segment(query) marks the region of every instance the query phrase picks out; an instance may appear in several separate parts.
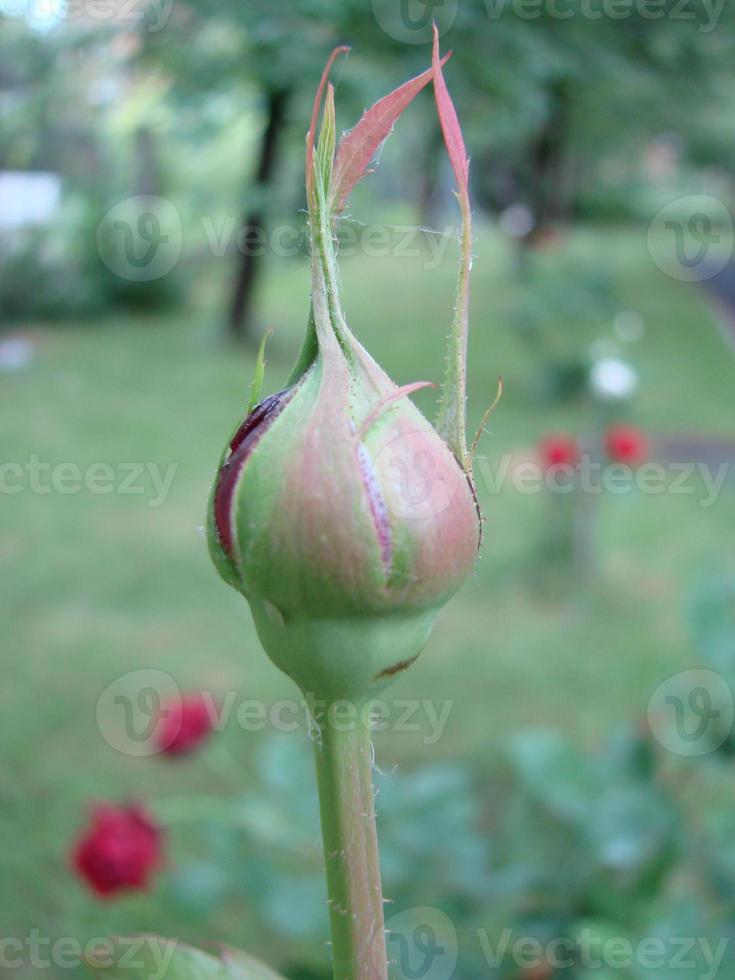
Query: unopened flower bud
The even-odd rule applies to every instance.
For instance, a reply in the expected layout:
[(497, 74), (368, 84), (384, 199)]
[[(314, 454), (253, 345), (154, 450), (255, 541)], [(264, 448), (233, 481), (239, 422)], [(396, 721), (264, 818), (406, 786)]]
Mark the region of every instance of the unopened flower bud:
[[(480, 521), (464, 437), (464, 365), (469, 248), (463, 254), (466, 267), (450, 349), (447, 379), (441, 395), (438, 432), (407, 397), (420, 383), (397, 387), (347, 328), (340, 306), (332, 221), (387, 130), (405, 105), (429, 80), (441, 78), (441, 66), (435, 53), (434, 67), (378, 103), (342, 141), (334, 157), (334, 106), (329, 86), (318, 147), (313, 145), (314, 120), (307, 144), (307, 187), (312, 237), (312, 305), (306, 341), (286, 387), (255, 405), (235, 433), (223, 457), (212, 492), (209, 525), (210, 550), (221, 575), (248, 598), (260, 639), (271, 659), (307, 692), (322, 698), (361, 698), (413, 662), (426, 642), (438, 609), (457, 591), (473, 567), (480, 539)], [(466, 202), (466, 160), (460, 175), (460, 202)], [(262, 377), (262, 351), (256, 377)], [(325, 83), (317, 95), (317, 113)]]

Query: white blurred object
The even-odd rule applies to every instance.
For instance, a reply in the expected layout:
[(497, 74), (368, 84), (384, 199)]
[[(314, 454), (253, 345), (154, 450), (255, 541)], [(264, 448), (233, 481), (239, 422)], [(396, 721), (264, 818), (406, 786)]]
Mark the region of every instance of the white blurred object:
[(49, 172), (0, 171), (0, 229), (13, 229), (31, 225), (42, 225), (48, 223), (58, 210), (61, 194), (61, 178), (56, 174)]
[(630, 343), (638, 341), (643, 337), (645, 330), (645, 323), (640, 313), (635, 310), (623, 310), (616, 314), (613, 323), (614, 332), (619, 339), (624, 342)]
[(593, 365), (590, 375), (590, 385), (595, 395), (604, 400), (626, 400), (632, 397), (638, 387), (638, 377), (634, 369), (626, 362), (619, 358), (603, 358)]
[(514, 238), (522, 238), (529, 234), (534, 226), (534, 220), (532, 212), (526, 205), (520, 204), (513, 204), (502, 212), (499, 218), (499, 225), (502, 231)]
[(34, 350), (32, 343), (27, 338), (15, 336), (0, 341), (0, 371), (10, 373), (21, 370), (33, 360)]

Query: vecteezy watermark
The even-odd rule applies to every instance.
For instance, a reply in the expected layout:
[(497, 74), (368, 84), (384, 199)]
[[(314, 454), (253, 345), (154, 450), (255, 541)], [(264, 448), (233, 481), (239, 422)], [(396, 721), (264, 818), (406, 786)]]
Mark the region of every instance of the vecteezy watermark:
[(648, 723), (652, 733), (659, 743), (670, 752), (679, 756), (691, 757), (705, 755), (718, 749), (732, 733), (735, 714), (732, 690), (723, 677), (714, 671), (706, 669), (690, 669), (671, 676), (658, 686), (649, 699), (647, 710)]
[(399, 980), (449, 980), (454, 977), (459, 955), (457, 932), (450, 918), (442, 910), (431, 907), (417, 907), (404, 910), (393, 915), (386, 922), (386, 942), (389, 962), (391, 966), (391, 976)]
[(645, 936), (632, 941), (631, 937), (602, 935), (589, 928), (581, 928), (577, 934), (557, 936), (543, 941), (535, 936), (518, 936), (506, 927), (494, 941), (484, 929), (477, 929), (477, 936), (488, 967), (494, 972), (505, 964), (512, 963), (523, 972), (541, 969), (551, 970), (556, 977), (557, 971), (568, 970), (600, 971), (606, 975), (612, 971), (630, 971), (665, 970), (669, 976), (677, 975), (676, 971), (687, 971), (686, 976), (704, 980), (714, 980), (717, 976), (730, 942), (730, 937), (684, 936)]
[(680, 197), (670, 202), (658, 211), (649, 225), (647, 236), (647, 247), (652, 260), (667, 276), (680, 281), (703, 281), (714, 277), (724, 269), (732, 257), (735, 246), (734, 222), (731, 213), (722, 201), (710, 195), (696, 194)]
[[(444, 734), (454, 705), (452, 701), (435, 702), (428, 699), (389, 699), (374, 698), (359, 707), (346, 699), (328, 703), (310, 696), (299, 699), (280, 699), (268, 704), (260, 700), (243, 698), (237, 690), (223, 692), (199, 692), (207, 708), (212, 729), (218, 732), (231, 723), (248, 732), (255, 733), (270, 730), (280, 732), (313, 731), (313, 718), (318, 714), (321, 724), (342, 732), (364, 727), (375, 733), (389, 731), (419, 735), (424, 745), (435, 745)], [(106, 742), (122, 754), (139, 757), (155, 755), (163, 750), (156, 737), (159, 724), (181, 697), (181, 690), (175, 680), (166, 671), (144, 668), (124, 674), (108, 685), (99, 697), (96, 708), (97, 725)]]
[(698, 506), (707, 509), (716, 503), (728, 477), (732, 475), (734, 463), (722, 461), (715, 467), (700, 461), (647, 462), (635, 467), (622, 463), (603, 462), (584, 453), (576, 465), (567, 464), (544, 468), (536, 460), (505, 454), (496, 461), (481, 457), (477, 459), (475, 467), (476, 482), (489, 493), (497, 494), (509, 486), (516, 492), (526, 495), (544, 492), (565, 495), (576, 492), (596, 496), (606, 493), (616, 496), (624, 496), (634, 492), (649, 496), (669, 495), (693, 497)]
[(107, 211), (97, 227), (96, 240), (98, 254), (110, 271), (121, 278), (133, 282), (148, 282), (163, 277), (175, 267), (181, 255), (183, 240), (183, 233), (180, 215), (172, 202), (163, 197), (150, 195), (139, 195), (123, 200)]
[(168, 22), (175, 0), (1, 0), (0, 5), (0, 14), (9, 17), (24, 17), (36, 30), (47, 30), (61, 23), (82, 20), (86, 23), (126, 25), (140, 25), (144, 20), (146, 32), (153, 33), (162, 30)]
[[(621, 976), (663, 970), (667, 976), (678, 976), (680, 971), (697, 980), (716, 980), (730, 944), (730, 936), (696, 935), (610, 935), (586, 926), (562, 935), (540, 938), (535, 935), (523, 934), (506, 927), (498, 935), (483, 928), (474, 929), (474, 938), (488, 970), (478, 974), (477, 957), (473, 955), (474, 975), (496, 976), (499, 970), (510, 969), (529, 976), (536, 971), (545, 976), (592, 971), (608, 976), (619, 971)], [(397, 912), (386, 921), (387, 947), (392, 976), (406, 980), (453, 980), (459, 961), (458, 934), (452, 921), (444, 911), (431, 907), (416, 907)], [(464, 941), (471, 942), (469, 934)]]
[(422, 429), (396, 436), (377, 454), (373, 469), (381, 471), (388, 478), (382, 481), (386, 491), (385, 504), (389, 511), (398, 518), (423, 520), (447, 511), (460, 492), (468, 490), (467, 480), (463, 471), (457, 466), (446, 466), (446, 448), (432, 446)]
[[(182, 220), (173, 202), (161, 197), (137, 196), (120, 201), (102, 217), (97, 228), (96, 239), (99, 255), (110, 271), (126, 281), (146, 282), (162, 278), (175, 268), (183, 253), (184, 241)], [(436, 231), (412, 225), (398, 225), (379, 223), (363, 224), (345, 219), (339, 223), (337, 230), (339, 255), (344, 259), (359, 254), (377, 258), (384, 257), (422, 259), (424, 270), (431, 271), (441, 264), (452, 241), (457, 241), (457, 228), (451, 224)], [(199, 219), (201, 236), (197, 233), (197, 241), (203, 240), (212, 257), (221, 258), (236, 251), (245, 256), (273, 255), (282, 258), (294, 257), (306, 251), (307, 236), (303, 224), (281, 223), (272, 227), (243, 226), (239, 216), (230, 214), (221, 216), (201, 215)]]
[(74, 462), (66, 461), (54, 463), (42, 460), (38, 455), (32, 454), (25, 462), (9, 461), (0, 462), (0, 495), (14, 495), (26, 492), (41, 495), (51, 494), (72, 495), (85, 492), (95, 495), (133, 495), (145, 497), (147, 505), (152, 508), (157, 508), (165, 502), (170, 492), (179, 464), (175, 462), (164, 464), (153, 462), (93, 462), (83, 467)]
[[(441, 264), (450, 243), (457, 240), (456, 226), (450, 225), (436, 231), (418, 226), (376, 223), (359, 223), (345, 219), (338, 224), (336, 234), (340, 258), (348, 258), (361, 253), (369, 257), (424, 258), (423, 268), (429, 272)], [(211, 254), (215, 257), (222, 257), (234, 248), (243, 255), (259, 256), (268, 253), (281, 257), (292, 257), (304, 251), (307, 239), (305, 231), (293, 224), (280, 224), (269, 230), (256, 225), (238, 229), (236, 217), (230, 215), (217, 223), (209, 216), (202, 217), (201, 222)]]
[(161, 980), (165, 977), (176, 949), (177, 941), (171, 939), (165, 940), (155, 936), (132, 936), (113, 939), (106, 937), (95, 938), (84, 944), (72, 937), (53, 938), (46, 936), (38, 929), (31, 929), (27, 936), (10, 936), (0, 937), (0, 970), (26, 970), (30, 967), (37, 970), (77, 970), (89, 962), (97, 967), (107, 969), (115, 967), (115, 972), (129, 970), (139, 974), (143, 969), (148, 980)]
[[(701, 33), (710, 33), (718, 24), (727, 0), (483, 0), (488, 20), (495, 21), (505, 16), (512, 16), (524, 21), (534, 21), (542, 18), (560, 21), (568, 21), (574, 18), (593, 21), (604, 19), (619, 21), (635, 19), (654, 22), (665, 20), (694, 23)], [(397, 41), (409, 44), (424, 44), (430, 42), (432, 21), (436, 21), (440, 35), (449, 30), (455, 21), (461, 0), (372, 0), (373, 12), (377, 23), (386, 34)]]
[(663, 20), (691, 22), (695, 21), (699, 30), (704, 33), (712, 31), (719, 22), (726, 0), (484, 0), (488, 17), (492, 20), (498, 19), (508, 11), (520, 19), (531, 21), (544, 17), (554, 20), (566, 21), (575, 18), (594, 21), (605, 19), (623, 21), (635, 18), (647, 21), (658, 21)]
[[(596, 496), (607, 494), (622, 496), (637, 493), (647, 496), (671, 495), (691, 497), (699, 507), (708, 508), (716, 503), (728, 478), (735, 472), (735, 443), (732, 463), (723, 461), (715, 466), (699, 461), (646, 462), (638, 466), (603, 461), (583, 453), (577, 463), (546, 467), (527, 455), (506, 453), (497, 458), (477, 457), (474, 464), (475, 485), (487, 495), (496, 495), (508, 490), (525, 495), (548, 493), (556, 495), (582, 494)], [(407, 432), (388, 442), (377, 456), (374, 465), (386, 478), (389, 490), (384, 499), (385, 505), (390, 512), (404, 519), (423, 519), (440, 514), (449, 507), (457, 494), (467, 487), (462, 471), (447, 469), (440, 457), (442, 447), (433, 447), (418, 433)]]
[(373, 13), (377, 23), (388, 36), (397, 41), (409, 44), (424, 44), (430, 42), (432, 37), (432, 25), (435, 21), (440, 34), (444, 34), (454, 24), (460, 0), (372, 0)]

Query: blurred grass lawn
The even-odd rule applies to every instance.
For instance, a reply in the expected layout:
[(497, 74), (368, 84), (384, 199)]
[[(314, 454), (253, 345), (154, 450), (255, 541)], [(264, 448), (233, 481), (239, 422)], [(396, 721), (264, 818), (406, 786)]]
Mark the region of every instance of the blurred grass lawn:
[[(223, 786), (195, 760), (176, 764), (121, 756), (104, 741), (95, 724), (95, 704), (106, 685), (128, 670), (153, 666), (167, 671), (183, 686), (236, 691), (267, 702), (295, 693), (258, 647), (245, 602), (219, 580), (209, 563), (200, 527), (222, 443), (244, 407), (254, 358), (221, 345), (209, 285), (188, 312), (173, 317), (116, 319), (98, 324), (39, 330), (37, 359), (26, 371), (3, 377), (0, 387), (3, 460), (77, 463), (143, 461), (178, 464), (170, 496), (161, 507), (151, 509), (144, 495), (22, 494), (3, 496), (0, 553), (3, 597), (2, 782), (0, 793), (6, 873), (0, 885), (0, 936), (25, 936), (33, 926), (50, 936), (89, 936), (151, 929), (200, 939), (197, 925), (175, 922), (147, 896), (100, 906), (68, 874), (65, 855), (90, 797), (160, 797)], [(392, 688), (393, 695), (455, 701), (445, 735), (431, 748), (416, 733), (379, 736), (379, 761), (408, 763), (433, 756), (470, 759), (483, 770), (491, 768), (505, 734), (530, 724), (562, 728), (591, 743), (618, 721), (640, 717), (657, 682), (696, 661), (682, 612), (687, 590), (698, 573), (732, 558), (734, 495), (725, 490), (713, 508), (703, 509), (691, 495), (606, 497), (602, 506), (603, 576), (583, 601), (541, 599), (528, 588), (528, 571), (545, 500), (506, 489), (493, 496), (481, 487), (487, 534), (476, 576), (444, 612), (420, 662)], [(597, 255), (620, 283), (622, 306), (641, 310), (648, 330), (632, 353), (643, 383), (631, 417), (653, 433), (679, 431), (732, 435), (735, 366), (696, 287), (668, 279), (652, 265), (641, 231), (579, 231), (565, 246), (574, 256)], [(346, 311), (355, 332), (398, 382), (438, 378), (453, 293), (454, 255), (450, 253), (439, 271), (427, 274), (416, 259), (351, 258), (343, 269)], [(527, 447), (552, 428), (583, 429), (578, 409), (538, 407), (529, 398), (530, 369), (525, 349), (508, 325), (510, 256), (498, 240), (486, 233), (478, 245), (473, 297), (469, 417), (472, 430), (503, 374), (506, 392), (480, 450), (491, 459)], [(306, 317), (308, 278), (303, 259), (271, 266), (265, 297), (266, 321), (279, 327), (270, 348), (266, 390), (278, 388), (293, 360)], [(245, 909), (218, 924), (219, 937), (270, 953)], [(241, 736), (233, 724), (223, 737), (245, 764), (264, 734)], [(426, 410), (432, 395), (422, 392), (417, 399)]]

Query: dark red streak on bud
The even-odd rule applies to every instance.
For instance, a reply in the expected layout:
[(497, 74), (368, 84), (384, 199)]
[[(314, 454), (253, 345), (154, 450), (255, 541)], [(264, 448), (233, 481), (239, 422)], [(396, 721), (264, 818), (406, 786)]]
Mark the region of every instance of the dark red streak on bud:
[(243, 467), (255, 447), (272, 423), (292, 397), (294, 389), (285, 389), (269, 396), (256, 406), (238, 429), (230, 443), (230, 454), (219, 473), (215, 494), (214, 507), (215, 522), (221, 546), (229, 558), (233, 559), (232, 499)]
[(273, 415), (278, 413), (283, 406), (285, 396), (289, 395), (289, 389), (285, 389), (268, 396), (253, 409), (237, 430), (230, 443), (231, 454), (235, 452), (244, 440), (250, 433)]

